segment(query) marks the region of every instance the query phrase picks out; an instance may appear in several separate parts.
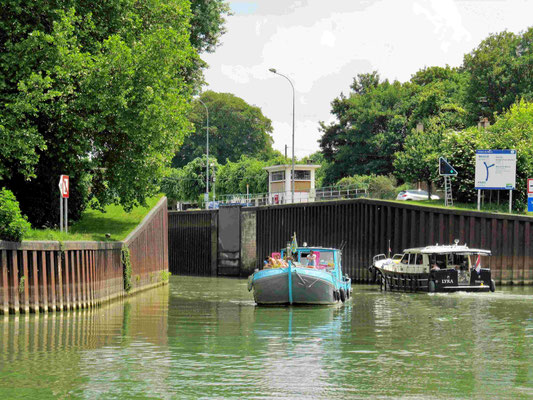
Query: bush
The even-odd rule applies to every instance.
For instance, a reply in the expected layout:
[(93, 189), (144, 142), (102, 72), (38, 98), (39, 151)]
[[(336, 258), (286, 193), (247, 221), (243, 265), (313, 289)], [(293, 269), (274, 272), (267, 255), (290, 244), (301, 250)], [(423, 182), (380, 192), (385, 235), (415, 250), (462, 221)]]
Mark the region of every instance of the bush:
[(380, 199), (395, 199), (398, 191), (396, 187), (397, 182), (395, 178), (390, 176), (380, 175), (373, 177), (369, 183), (368, 190), (370, 197)]
[(350, 186), (355, 186), (364, 189), (368, 189), (370, 182), (376, 177), (373, 175), (353, 175), (355, 176), (345, 177), (339, 180), (335, 185), (335, 187), (340, 187), (349, 185)]
[(22, 215), (16, 198), (11, 191), (4, 188), (0, 192), (0, 240), (13, 241), (21, 241), (24, 235), (31, 227), (31, 226), (26, 217)]

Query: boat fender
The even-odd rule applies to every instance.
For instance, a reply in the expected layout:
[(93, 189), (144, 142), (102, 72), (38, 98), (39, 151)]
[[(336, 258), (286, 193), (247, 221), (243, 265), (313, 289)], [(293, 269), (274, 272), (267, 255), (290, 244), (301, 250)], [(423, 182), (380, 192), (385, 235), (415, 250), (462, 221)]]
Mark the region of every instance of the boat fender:
[(344, 289), (342, 287), (339, 291), (340, 296), (340, 300), (343, 302), (345, 302), (346, 298), (346, 293)]
[(333, 290), (333, 297), (335, 301), (338, 301), (339, 300), (339, 296), (337, 290)]
[(377, 271), (375, 267), (373, 265), (371, 268), (371, 283), (376, 282), (377, 278)]
[(350, 295), (350, 290), (348, 290), (350, 289), (346, 290), (346, 299), (349, 299), (351, 294)]
[(495, 281), (492, 279), (491, 278), (490, 285), (490, 290), (491, 292), (495, 292)]
[(253, 286), (253, 274), (248, 277), (248, 283), (247, 288), (248, 286), (248, 291), (251, 291)]
[(429, 280), (428, 289), (429, 293), (434, 293), (436, 288), (435, 285), (435, 281), (431, 280), (430, 282)]

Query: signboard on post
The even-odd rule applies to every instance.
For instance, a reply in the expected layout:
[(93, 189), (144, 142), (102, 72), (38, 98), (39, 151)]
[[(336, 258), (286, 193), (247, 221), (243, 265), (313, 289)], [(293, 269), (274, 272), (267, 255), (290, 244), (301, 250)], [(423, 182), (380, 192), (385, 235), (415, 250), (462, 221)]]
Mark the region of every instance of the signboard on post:
[(61, 175), (59, 180), (60, 200), (60, 231), (68, 232), (68, 202), (70, 186), (69, 183), (69, 175)]
[(481, 194), (481, 190), (509, 190), (509, 214), (512, 210), (512, 190), (514, 190), (516, 185), (516, 150), (476, 150), (475, 188), (478, 190), (478, 210), (480, 210)]
[(439, 175), (442, 176), (457, 176), (457, 172), (455, 168), (450, 165), (443, 157), (439, 157)]
[(475, 188), (479, 190), (489, 189), (494, 190), (514, 190), (516, 183), (516, 150), (476, 150)]
[(61, 175), (60, 178), (59, 186), (62, 198), (69, 198), (69, 176), (67, 175)]

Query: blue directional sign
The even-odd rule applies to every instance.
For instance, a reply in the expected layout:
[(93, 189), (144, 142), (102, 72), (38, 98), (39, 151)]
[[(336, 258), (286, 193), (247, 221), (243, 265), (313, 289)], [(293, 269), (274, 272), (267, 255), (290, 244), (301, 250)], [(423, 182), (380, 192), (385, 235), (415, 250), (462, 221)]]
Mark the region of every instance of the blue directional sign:
[(528, 197), (528, 212), (533, 212), (533, 197)]
[(476, 150), (475, 188), (476, 189), (509, 190), (514, 190), (516, 183), (516, 150)]

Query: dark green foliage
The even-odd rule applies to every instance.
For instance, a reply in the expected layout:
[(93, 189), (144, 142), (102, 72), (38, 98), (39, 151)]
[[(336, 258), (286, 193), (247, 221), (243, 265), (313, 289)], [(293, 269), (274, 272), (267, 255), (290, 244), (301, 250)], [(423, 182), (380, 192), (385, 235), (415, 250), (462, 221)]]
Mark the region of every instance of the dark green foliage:
[(326, 181), (330, 183), (336, 181), (344, 176), (359, 174), (387, 174), (393, 172), (392, 161), (392, 155), (400, 150), (407, 131), (407, 127), (411, 89), (407, 86), (398, 82), (390, 83), (386, 80), (380, 83), (376, 83), (379, 77), (376, 73), (365, 75), (359, 75), (352, 85), (356, 90), (347, 98), (342, 95), (332, 102), (332, 113), (337, 116), (338, 122), (328, 126), (321, 124), (324, 134), (321, 139), (320, 145), (326, 160), (334, 164), (326, 175)]
[(527, 178), (533, 177), (533, 147), (531, 143), (531, 137), (533, 130), (533, 104), (522, 101), (512, 106), (509, 111), (497, 118), (495, 124), (486, 129), (471, 128), (463, 131), (448, 134), (444, 139), (442, 146), (445, 155), (450, 163), (457, 169), (460, 177), (452, 179), (453, 192), (459, 202), (475, 202), (478, 193), (474, 190), (475, 167), (475, 149), (517, 149), (516, 182), (516, 189), (513, 194), (513, 209), (521, 211), (525, 208), (527, 201)]
[[(69, 208), (73, 219), (77, 219), (87, 202), (89, 193), (102, 206), (116, 201), (128, 209), (137, 204), (144, 204), (146, 197), (157, 191), (157, 183), (191, 126), (187, 118), (192, 94), (203, 81), (201, 70), (203, 65), (196, 52), (213, 49), (223, 29), (223, 15), (228, 7), (220, 0), (208, 2), (197, 1), (193, 17), (189, 0), (114, 0), (96, 3), (77, 0), (63, 0), (52, 2), (3, 1), (0, 17), (0, 177), (21, 201), (21, 207), (37, 225), (53, 225), (58, 218), (57, 182), (60, 173), (70, 175), (72, 180)], [(193, 46), (190, 37), (191, 28), (195, 31)]]
[(380, 175), (374, 177), (370, 181), (368, 187), (368, 191), (371, 197), (381, 199), (392, 199), (396, 198), (397, 192), (396, 186), (398, 181), (392, 176), (388, 176)]
[(31, 227), (26, 217), (22, 215), (17, 201), (12, 192), (4, 188), (0, 192), (0, 240), (13, 241), (17, 242), (21, 241), (24, 235)]
[[(202, 197), (206, 190), (206, 158), (204, 155), (193, 160), (182, 168), (172, 168), (167, 176), (161, 181), (161, 190), (171, 201), (196, 201)], [(211, 165), (209, 174), (210, 176), (209, 180), (210, 192), (212, 195), (214, 173), (218, 181), (217, 172), (219, 166), (214, 158), (210, 158)]]
[(394, 154), (404, 151), (404, 141), (419, 123), (425, 125), (439, 125), (447, 128), (460, 129), (465, 126), (465, 111), (462, 105), (464, 101), (467, 78), (463, 72), (452, 68), (431, 67), (418, 71), (409, 82), (402, 84), (398, 82), (391, 83), (387, 81), (379, 82), (379, 75), (375, 73), (358, 75), (351, 87), (354, 91), (347, 98), (342, 95), (332, 102), (332, 111), (339, 121), (328, 126), (322, 125), (323, 135), (321, 141), (321, 145), (325, 158), (332, 163), (326, 171), (326, 182), (332, 183), (344, 176), (356, 174), (388, 174), (395, 173)]
[(464, 57), (464, 68), (469, 73), (469, 77), (467, 106), (470, 112), (469, 122), (474, 125), (480, 116), (489, 117), (490, 121), (494, 121), (494, 113), (500, 113), (506, 110), (514, 103), (522, 98), (533, 101), (533, 28), (529, 28), (526, 32), (519, 34), (505, 31), (497, 34), (492, 34), (487, 38), (475, 49)]
[[(228, 160), (234, 162), (240, 159), (241, 155), (253, 156), (264, 160), (270, 158), (274, 153), (272, 146), (273, 139), (270, 135), (272, 131), (271, 121), (263, 115), (259, 108), (248, 104), (242, 99), (229, 93), (218, 93), (209, 91), (202, 94), (201, 99), (209, 111), (209, 148), (210, 156), (214, 157), (220, 163), (224, 163)], [(207, 141), (206, 118), (206, 108), (199, 102), (195, 102), (193, 110), (189, 117), (194, 125), (194, 132), (184, 140), (183, 144), (173, 161), (173, 168), (182, 167), (193, 160), (206, 154)]]
[(191, 10), (192, 14), (191, 23), (191, 35), (190, 40), (192, 45), (200, 52), (206, 51), (213, 52), (217, 46), (220, 36), (226, 32), (224, 27), (225, 21), (224, 15), (230, 15), (230, 6), (223, 0), (191, 0)]
[[(356, 174), (395, 174), (401, 181), (418, 182), (442, 182), (436, 172), (439, 156), (463, 155), (468, 158), (480, 144), (475, 126), (480, 117), (488, 117), (492, 123), (498, 120), (497, 115), (504, 112), (521, 99), (533, 101), (533, 28), (518, 34), (507, 32), (491, 35), (469, 54), (465, 55), (463, 66), (459, 68), (441, 67), (424, 68), (413, 75), (410, 81), (405, 83), (380, 81), (378, 73), (358, 74), (351, 86), (352, 91), (348, 97), (342, 95), (332, 102), (332, 112), (339, 121), (329, 125), (322, 124), (321, 150), (329, 164), (324, 170), (326, 183), (330, 184), (344, 177)], [(472, 160), (461, 159), (452, 163), (459, 170), (463, 169), (466, 173), (453, 180), (458, 187), (454, 192), (461, 201), (475, 201), (475, 191), (473, 187)], [(483, 141), (485, 148), (495, 148), (500, 139), (496, 136), (492, 142)], [(422, 131), (416, 129), (419, 124), (423, 127)]]
[(262, 161), (242, 156), (237, 162), (229, 162), (219, 168), (217, 176), (217, 193), (221, 194), (230, 194), (247, 193), (247, 184), (249, 193), (264, 193), (268, 192), (268, 172), (263, 168), (269, 165), (274, 165), (279, 164), (275, 161), (269, 162)]

